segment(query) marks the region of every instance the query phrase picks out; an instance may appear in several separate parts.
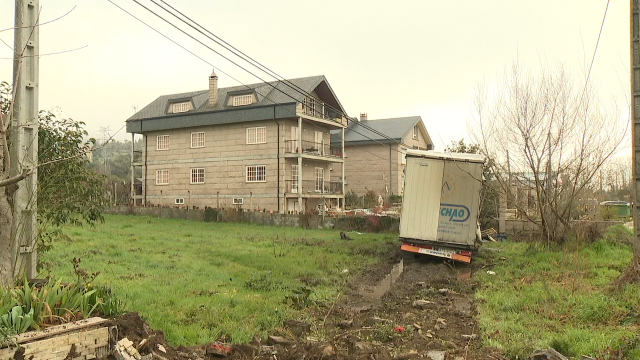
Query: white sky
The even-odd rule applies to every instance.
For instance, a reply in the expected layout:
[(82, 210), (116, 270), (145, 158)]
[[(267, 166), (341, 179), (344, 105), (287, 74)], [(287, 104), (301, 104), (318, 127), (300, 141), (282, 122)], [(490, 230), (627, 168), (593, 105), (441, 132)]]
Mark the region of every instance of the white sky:
[[(527, 68), (538, 69), (543, 64), (563, 64), (575, 77), (583, 79), (592, 56), (607, 0), (539, 0), (535, 1), (497, 0), (476, 1), (406, 0), (384, 1), (325, 0), (320, 2), (285, 0), (263, 1), (165, 0), (225, 40), (286, 78), (325, 75), (349, 115), (367, 112), (370, 119), (418, 115), (422, 117), (437, 149), (442, 150), (450, 141), (468, 137), (466, 131), (474, 88), (481, 81), (494, 82), (516, 58)], [(41, 22), (56, 18), (76, 6), (69, 16), (40, 28), (40, 54), (56, 52), (88, 45), (85, 49), (69, 53), (42, 57), (40, 64), (40, 109), (60, 108), (63, 116), (85, 121), (91, 136), (98, 137), (100, 126), (109, 126), (114, 134), (133, 112), (133, 106), (142, 107), (164, 94), (207, 89), (210, 66), (165, 39), (105, 0), (41, 0)], [(613, 0), (610, 4), (591, 77), (604, 100), (614, 99), (625, 110), (629, 81), (629, 1)], [(167, 25), (131, 0), (112, 0), (245, 84), (260, 81)], [(14, 26), (14, 1), (0, 1), (0, 30)], [(0, 80), (11, 81), (12, 60), (0, 60)], [(218, 71), (220, 88), (239, 84)], [(13, 47), (13, 31), (0, 32), (0, 38)], [(0, 58), (11, 58), (12, 51), (0, 42)], [(123, 129), (115, 138), (122, 140), (130, 137)], [(148, 0), (140, 0), (143, 4), (162, 12)]]

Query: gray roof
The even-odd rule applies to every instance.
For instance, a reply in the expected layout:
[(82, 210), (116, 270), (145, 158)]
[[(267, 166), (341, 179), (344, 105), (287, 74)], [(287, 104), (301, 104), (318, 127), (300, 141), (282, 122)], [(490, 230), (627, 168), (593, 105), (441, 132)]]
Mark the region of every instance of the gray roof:
[[(141, 121), (145, 120), (145, 127), (146, 131), (170, 128), (166, 124), (177, 124), (172, 128), (235, 122), (261, 120), (251, 116), (245, 117), (244, 113), (266, 112), (265, 107), (273, 108), (273, 104), (290, 104), (303, 101), (305, 96), (279, 80), (267, 83), (259, 83), (218, 89), (218, 103), (213, 107), (208, 104), (209, 96), (209, 89), (161, 96), (137, 112), (127, 120), (127, 132), (143, 132)], [(315, 91), (319, 98), (330, 106), (344, 113), (344, 110), (324, 75), (286, 80), (294, 87), (298, 87), (303, 92), (310, 93)], [(226, 106), (229, 95), (251, 93), (256, 94), (257, 102), (241, 107)], [(192, 101), (195, 110), (175, 114), (167, 113), (170, 104), (184, 101)], [(281, 117), (295, 117), (295, 107), (287, 106), (279, 106), (280, 110), (287, 108), (286, 114), (279, 111)], [(158, 120), (158, 124), (149, 124), (149, 120)], [(213, 114), (216, 116), (206, 116)]]
[[(381, 142), (385, 143), (390, 142), (389, 138), (399, 142), (411, 131), (415, 125), (423, 122), (420, 116), (405, 117), (359, 121), (356, 119), (351, 119), (348, 126), (345, 130), (345, 144)], [(333, 143), (341, 141), (339, 132), (332, 131), (331, 139)], [(376, 131), (369, 130), (370, 128)]]

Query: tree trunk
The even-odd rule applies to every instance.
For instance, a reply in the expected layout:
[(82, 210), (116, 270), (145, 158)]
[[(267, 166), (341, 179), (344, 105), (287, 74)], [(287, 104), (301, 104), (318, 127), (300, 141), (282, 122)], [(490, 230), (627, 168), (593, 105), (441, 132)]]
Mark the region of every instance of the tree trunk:
[(0, 188), (0, 288), (7, 288), (13, 286), (13, 266), (11, 258), (12, 246), (11, 230), (12, 228), (12, 216), (13, 218), (12, 208), (8, 200), (7, 188)]

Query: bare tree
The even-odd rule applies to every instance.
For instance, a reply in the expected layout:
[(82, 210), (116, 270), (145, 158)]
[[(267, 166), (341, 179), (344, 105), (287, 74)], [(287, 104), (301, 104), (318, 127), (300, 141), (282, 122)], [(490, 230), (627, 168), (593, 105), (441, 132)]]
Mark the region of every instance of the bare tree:
[(553, 70), (543, 69), (537, 74), (526, 73), (515, 63), (492, 93), (485, 86), (479, 86), (474, 101), (475, 115), (469, 129), (473, 142), (479, 144), (483, 153), (493, 160), (491, 164), (502, 193), (523, 218), (538, 224), (548, 240), (562, 242), (571, 228), (571, 219), (575, 216), (577, 202), (605, 164), (622, 146), (628, 127), (628, 122), (619, 120), (620, 112), (615, 104), (606, 106), (598, 98), (594, 88), (578, 84), (572, 80), (561, 66)]

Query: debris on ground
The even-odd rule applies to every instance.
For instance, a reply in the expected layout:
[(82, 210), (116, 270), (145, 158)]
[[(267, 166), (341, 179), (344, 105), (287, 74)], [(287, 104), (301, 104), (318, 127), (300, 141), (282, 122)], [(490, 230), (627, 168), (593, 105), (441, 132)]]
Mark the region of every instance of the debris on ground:
[(213, 355), (217, 356), (226, 357), (230, 355), (232, 351), (232, 349), (230, 345), (218, 342), (212, 342), (206, 349), (206, 354), (209, 355)]
[(552, 348), (547, 348), (549, 349), (542, 350), (538, 350), (534, 351), (530, 357), (530, 360), (569, 360), (569, 359), (558, 352), (554, 349)]
[[(478, 326), (473, 317), (475, 310), (473, 291), (478, 284), (473, 277), (462, 282), (458, 276), (461, 271), (479, 270), (480, 266), (464, 265), (455, 269), (439, 260), (419, 259), (405, 260), (403, 272), (386, 292), (376, 297), (366, 298), (359, 294), (363, 286), (375, 286), (385, 278), (403, 257), (398, 252), (351, 279), (346, 285), (338, 301), (332, 305), (306, 308), (304, 318), (308, 321), (287, 320), (265, 340), (256, 335), (249, 344), (227, 344), (228, 338), (217, 339), (222, 351), (216, 355), (209, 350), (210, 344), (186, 347), (172, 347), (167, 344), (161, 331), (153, 330), (134, 313), (114, 321), (118, 328), (118, 336), (129, 340), (138, 345), (141, 356), (148, 354), (159, 360), (212, 360), (222, 356), (234, 360), (292, 360), (297, 359), (354, 360), (431, 359), (460, 360), (503, 359), (499, 350), (483, 346), (477, 333)], [(159, 352), (157, 344), (165, 347), (166, 353)]]
[(431, 350), (433, 351), (428, 351), (426, 355), (427, 358), (433, 360), (445, 360), (446, 354), (446, 352), (444, 351), (435, 351)]
[(152, 355), (141, 356), (137, 349), (133, 346), (133, 342), (127, 338), (124, 338), (117, 342), (114, 351), (114, 357), (118, 360), (150, 360), (152, 357)]
[(291, 333), (297, 337), (301, 337), (309, 333), (311, 329), (311, 325), (307, 323), (301, 321), (295, 320), (285, 320), (284, 322), (283, 320), (283, 325), (286, 329), (287, 327)]

